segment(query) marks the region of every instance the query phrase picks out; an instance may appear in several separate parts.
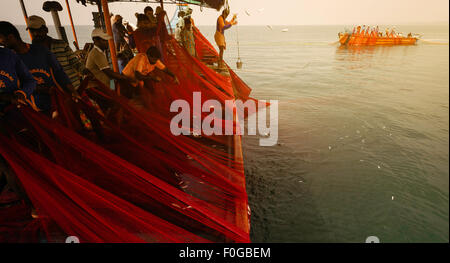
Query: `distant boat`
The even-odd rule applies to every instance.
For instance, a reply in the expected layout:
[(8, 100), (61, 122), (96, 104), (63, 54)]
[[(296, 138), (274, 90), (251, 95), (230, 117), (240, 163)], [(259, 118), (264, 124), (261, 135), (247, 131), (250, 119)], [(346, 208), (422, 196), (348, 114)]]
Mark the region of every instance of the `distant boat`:
[(395, 36), (391, 35), (387, 37), (385, 36), (379, 36), (373, 32), (369, 34), (359, 33), (342, 33), (342, 32), (338, 34), (339, 38), (339, 41), (342, 46), (361, 46), (384, 45), (412, 45), (416, 44), (418, 38), (417, 36), (409, 35), (407, 37)]
[(290, 30), (287, 28), (283, 29), (282, 28), (282, 32), (288, 32)]
[(271, 25), (267, 25), (267, 27), (271, 30), (273, 30), (273, 27)]

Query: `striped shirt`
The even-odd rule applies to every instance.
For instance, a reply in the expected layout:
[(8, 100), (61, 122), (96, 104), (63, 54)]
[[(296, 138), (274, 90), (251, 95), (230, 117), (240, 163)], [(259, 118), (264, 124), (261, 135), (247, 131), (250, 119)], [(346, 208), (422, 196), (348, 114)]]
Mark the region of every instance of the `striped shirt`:
[(58, 61), (61, 65), (65, 73), (66, 73), (75, 89), (79, 88), (80, 82), (80, 78), (85, 67), (75, 55), (73, 51), (65, 41), (57, 39), (52, 39), (50, 47), (50, 51), (55, 55)]

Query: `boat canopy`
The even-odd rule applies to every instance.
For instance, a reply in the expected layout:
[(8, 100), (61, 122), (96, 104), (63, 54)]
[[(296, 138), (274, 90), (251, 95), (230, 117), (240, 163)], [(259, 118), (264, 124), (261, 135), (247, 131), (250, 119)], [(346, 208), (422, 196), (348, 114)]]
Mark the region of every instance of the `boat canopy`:
[[(163, 3), (168, 4), (189, 4), (196, 5), (208, 8), (219, 10), (225, 5), (226, 1), (227, 0), (163, 0)], [(124, 2), (137, 3), (135, 2), (144, 3), (159, 3), (162, 1), (156, 0), (108, 0), (109, 3), (118, 2)], [(86, 4), (92, 4), (97, 5), (97, 3), (101, 0), (76, 0), (77, 2), (82, 4), (86, 6)]]

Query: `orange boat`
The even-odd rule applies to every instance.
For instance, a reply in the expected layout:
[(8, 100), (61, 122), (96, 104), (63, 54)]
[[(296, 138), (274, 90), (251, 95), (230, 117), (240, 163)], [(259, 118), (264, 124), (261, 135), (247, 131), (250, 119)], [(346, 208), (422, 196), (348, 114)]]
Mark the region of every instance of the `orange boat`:
[(380, 45), (412, 45), (416, 44), (418, 37), (407, 37), (397, 36), (381, 37), (373, 33), (363, 34), (365, 33), (344, 33), (340, 32), (338, 36), (339, 36), (339, 41), (342, 46), (362, 46), (369, 45), (367, 46)]

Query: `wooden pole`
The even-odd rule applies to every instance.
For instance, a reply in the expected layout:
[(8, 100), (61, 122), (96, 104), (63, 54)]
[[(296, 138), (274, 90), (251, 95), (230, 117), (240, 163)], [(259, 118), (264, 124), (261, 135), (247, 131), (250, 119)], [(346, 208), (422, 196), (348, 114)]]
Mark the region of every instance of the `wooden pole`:
[(59, 17), (58, 11), (56, 9), (52, 9), (50, 12), (52, 16), (56, 30), (58, 37), (58, 38), (63, 40), (67, 42), (68, 42), (67, 37), (67, 36), (64, 29), (61, 24)]
[(107, 0), (101, 0), (102, 8), (103, 10), (104, 20), (106, 28), (107, 34), (111, 36), (111, 38), (109, 41), (109, 45), (111, 57), (112, 65), (113, 65), (113, 69), (115, 72), (119, 72), (118, 64), (117, 59), (115, 46), (112, 29), (109, 9)]
[(70, 18), (71, 26), (74, 38), (76, 44), (76, 48), (78, 51), (80, 47), (78, 42), (76, 33), (72, 17), (71, 12), (70, 6), (68, 0), (66, 0), (66, 5), (69, 17)]
[(102, 5), (101, 1), (97, 1), (97, 5), (98, 9), (99, 19), (100, 27), (104, 30), (106, 31), (106, 27), (104, 21), (105, 20), (100, 18), (103, 16)]
[[(28, 27), (28, 17), (27, 13), (23, 0), (19, 0), (19, 4), (20, 3), (23, 14), (25, 21), (25, 22)], [(32, 36), (29, 30), (28, 29), (29, 36), (30, 34), (30, 38), (32, 41)]]

